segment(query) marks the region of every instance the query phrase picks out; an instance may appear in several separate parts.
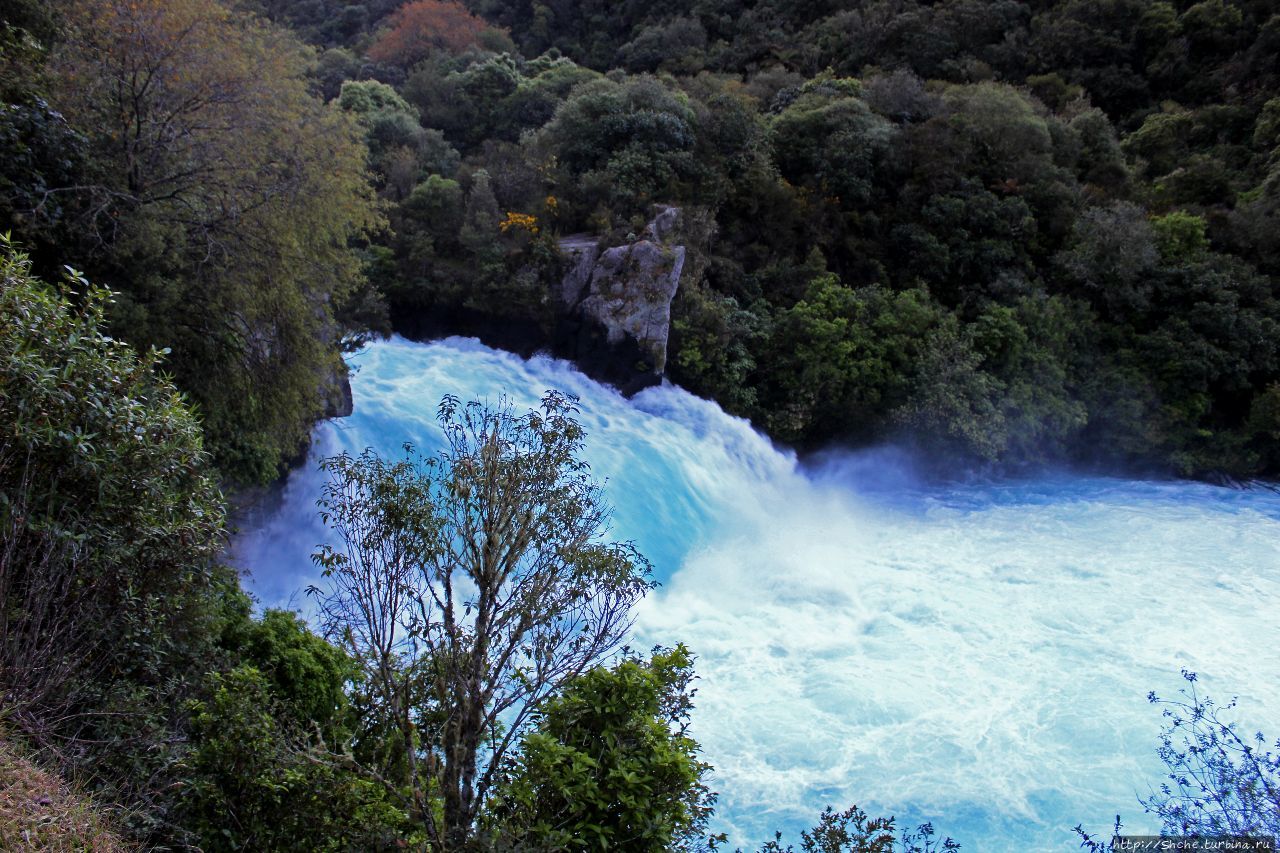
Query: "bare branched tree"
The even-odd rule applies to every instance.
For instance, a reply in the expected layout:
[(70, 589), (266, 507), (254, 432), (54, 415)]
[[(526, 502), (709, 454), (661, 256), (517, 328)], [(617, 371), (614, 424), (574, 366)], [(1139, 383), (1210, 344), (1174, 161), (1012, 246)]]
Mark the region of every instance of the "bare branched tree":
[(318, 591), (325, 629), (363, 663), (365, 686), (398, 736), (402, 750), (394, 767), (373, 768), (387, 784), (410, 787), (415, 812), (440, 849), (461, 850), (471, 842), (476, 819), (505, 756), (518, 740), (541, 701), (617, 649), (631, 626), (631, 606), (651, 588), (650, 566), (631, 544), (607, 540), (610, 509), (580, 454), (584, 433), (576, 418), (575, 398), (551, 391), (538, 410), (518, 416), (506, 401), (494, 407), (446, 396), (437, 410), (445, 441), (439, 453), (425, 458), (406, 445), (406, 459), (390, 463), (368, 449), (357, 458), (345, 453), (322, 463), (332, 477), (319, 503), (325, 523), (337, 533), (338, 546), (324, 546), (314, 555), (330, 584)]
[(1183, 669), (1182, 676), (1187, 683), (1177, 698), (1163, 699), (1151, 692), (1149, 702), (1163, 706), (1164, 724), (1157, 753), (1166, 767), (1166, 780), (1142, 802), (1146, 811), (1161, 818), (1165, 833), (1183, 835), (1226, 836), (1262, 836), (1280, 839), (1280, 742), (1269, 744), (1262, 733), (1242, 732), (1237, 723), (1223, 719), (1222, 712), (1232, 712), (1236, 706), (1235, 698), (1222, 706), (1197, 691), (1198, 674)]
[[(1209, 839), (1246, 838), (1280, 840), (1280, 740), (1269, 742), (1262, 732), (1251, 733), (1232, 720), (1237, 704), (1234, 698), (1223, 706), (1197, 690), (1198, 674), (1184, 669), (1181, 674), (1187, 685), (1173, 698), (1161, 698), (1151, 691), (1147, 699), (1162, 708), (1163, 723), (1156, 752), (1165, 767), (1164, 781), (1145, 798), (1138, 798), (1145, 812), (1161, 819), (1161, 837), (1195, 837)], [(1120, 815), (1116, 816), (1111, 840), (1089, 834), (1079, 825), (1074, 829), (1084, 849), (1093, 853), (1115, 853), (1124, 848)]]

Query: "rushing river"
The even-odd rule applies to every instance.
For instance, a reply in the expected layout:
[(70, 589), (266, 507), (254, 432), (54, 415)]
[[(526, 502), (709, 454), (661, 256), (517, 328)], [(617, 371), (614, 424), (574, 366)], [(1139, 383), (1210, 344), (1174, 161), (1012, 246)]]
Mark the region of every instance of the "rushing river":
[(744, 847), (812, 823), (823, 806), (854, 804), (913, 824), (928, 819), (971, 851), (1078, 850), (1071, 826), (1105, 832), (1118, 812), (1133, 831), (1152, 827), (1135, 799), (1161, 780), (1155, 752), (1161, 715), (1145, 698), (1149, 690), (1171, 695), (1180, 685), (1179, 667), (1200, 671), (1204, 690), (1223, 699), (1238, 694), (1243, 727), (1280, 735), (1280, 495), (1184, 483), (1059, 476), (1009, 483), (940, 487), (916, 481), (906, 460), (890, 452), (832, 455), (808, 468), (720, 408), (676, 388), (654, 388), (629, 401), (556, 360), (525, 360), (459, 339), (426, 345), (395, 339), (371, 346), (354, 358), (355, 415), (318, 428), (312, 462), (290, 478), (279, 510), (237, 541), (236, 555), (263, 605), (310, 609), (302, 590), (318, 577), (308, 557), (324, 535), (313, 508), (321, 483), (314, 456), (370, 446), (393, 455), (406, 440), (428, 449), (436, 444), (434, 413), (441, 394), (493, 400), (504, 394), (528, 408), (550, 387), (579, 395), (590, 463), (615, 507), (613, 534), (636, 542), (653, 563), (662, 586), (639, 608), (636, 646), (685, 642), (700, 657), (695, 729), (721, 795), (716, 826)]

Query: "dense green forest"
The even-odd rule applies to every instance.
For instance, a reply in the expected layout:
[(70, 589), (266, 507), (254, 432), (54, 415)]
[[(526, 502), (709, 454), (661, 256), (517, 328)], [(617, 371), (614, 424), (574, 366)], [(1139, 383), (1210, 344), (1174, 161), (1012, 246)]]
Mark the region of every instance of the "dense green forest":
[(166, 367), (200, 409), (214, 460), (233, 483), (270, 481), (297, 455), (313, 419), (341, 405), (339, 348), (387, 328), (550, 330), (548, 291), (565, 271), (555, 237), (580, 230), (620, 239), (640, 231), (654, 203), (679, 204), (689, 258), (675, 305), (668, 375), (793, 445), (908, 440), (944, 457), (1013, 467), (1063, 461), (1132, 466), (1193, 476), (1269, 476), (1280, 466), (1280, 365), (1276, 349), (1280, 108), (1280, 20), (1264, 2), (888, 2), (627, 4), (484, 2), (257, 2), (225, 10), (204, 4), (47, 3), (22, 0), (5, 31), (3, 139), (13, 151), (0, 178), (0, 206), (44, 274), (69, 261), (120, 294), (111, 327), (131, 343), (172, 348)]
[(715, 2), (664, 4), (474, 2), (469, 23), (447, 3), (412, 3), (403, 10), (329, 3), (267, 3), (263, 13), (287, 23), (322, 50), (314, 75), (323, 92), (362, 115), (394, 235), (370, 271), (400, 324), (421, 313), (538, 322), (548, 280), (558, 274), (550, 235), (559, 232), (638, 233), (653, 202), (680, 204), (693, 257), (677, 298), (669, 373), (675, 381), (799, 446), (892, 439), (913, 441), (943, 457), (1015, 466), (1062, 461), (1141, 467), (1197, 476), (1270, 474), (1277, 467), (1277, 228), (1280, 20), (1266, 2), (838, 2), (817, 3)]
[[(697, 849), (706, 846), (715, 800), (688, 723), (694, 660), (683, 647), (611, 658), (609, 642), (584, 652), (556, 631), (570, 613), (610, 640), (648, 584), (643, 557), (596, 541), (606, 505), (578, 461), (582, 433), (563, 399), (528, 417), (442, 402), (442, 426), (504, 443), (457, 444), (443, 460), (330, 459), (329, 521), (350, 532), (374, 517), (385, 526), (317, 559), (351, 594), (325, 601), (324, 637), (286, 611), (257, 614), (224, 559), (227, 493), (276, 480), (303, 454), (313, 424), (346, 408), (344, 352), (389, 329), (552, 331), (548, 292), (566, 271), (557, 237), (582, 231), (620, 242), (642, 231), (656, 203), (681, 207), (680, 240), (690, 252), (674, 307), (668, 375), (797, 447), (898, 440), (967, 465), (1118, 464), (1198, 477), (1275, 477), (1280, 465), (1280, 16), (1263, 0), (849, 0), (638, 3), (394, 0), (10, 0), (0, 21), (0, 432), (0, 731), (84, 782), (132, 840), (169, 849)], [(547, 583), (510, 624), (542, 630), (533, 670), (496, 667), (478, 693), (469, 668), (493, 651), (457, 627), (442, 641), (411, 619), (408, 638), (360, 629), (379, 605), (352, 566), (444, 565), (438, 537), (459, 506), (490, 492), (552, 508), (514, 552)], [(824, 851), (949, 848), (855, 809), (824, 814), (801, 848)], [(616, 611), (583, 615), (583, 589), (613, 596)], [(498, 715), (515, 706), (531, 712), (506, 733)], [(536, 472), (514, 461), (543, 447)]]

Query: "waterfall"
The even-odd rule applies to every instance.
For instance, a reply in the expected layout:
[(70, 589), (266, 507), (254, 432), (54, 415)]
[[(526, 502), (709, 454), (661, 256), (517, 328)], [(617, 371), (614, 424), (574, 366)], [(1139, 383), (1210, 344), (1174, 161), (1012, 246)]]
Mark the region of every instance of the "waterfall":
[(684, 642), (700, 657), (693, 733), (716, 769), (712, 786), (721, 793), (716, 826), (742, 847), (812, 824), (823, 806), (857, 803), (870, 814), (896, 814), (901, 825), (929, 821), (973, 851), (1077, 849), (1072, 826), (1106, 832), (1118, 812), (1132, 832), (1157, 829), (1135, 800), (1163, 778), (1155, 750), (1161, 718), (1145, 698), (1149, 690), (1171, 695), (1180, 685), (1179, 667), (1200, 671), (1205, 691), (1225, 699), (1238, 694), (1241, 724), (1277, 737), (1280, 691), (1280, 495), (1186, 483), (1056, 475), (1015, 482), (941, 486), (914, 478), (908, 458), (894, 452), (830, 453), (808, 466), (713, 404), (673, 387), (652, 388), (629, 400), (585, 378), (565, 362), (542, 358), (527, 361), (460, 338), (425, 345), (392, 338), (354, 356), (354, 416), (318, 427), (310, 461), (291, 476), (275, 514), (238, 537), (232, 552), (262, 604), (310, 610), (303, 590), (319, 578), (308, 557), (326, 535), (314, 512), (322, 481), (315, 461), (340, 450), (398, 453), (403, 442), (434, 448), (436, 406), (443, 393), (532, 407), (550, 387), (579, 395), (587, 458), (613, 506), (612, 536), (633, 540), (653, 562), (661, 586), (638, 609), (635, 646)]

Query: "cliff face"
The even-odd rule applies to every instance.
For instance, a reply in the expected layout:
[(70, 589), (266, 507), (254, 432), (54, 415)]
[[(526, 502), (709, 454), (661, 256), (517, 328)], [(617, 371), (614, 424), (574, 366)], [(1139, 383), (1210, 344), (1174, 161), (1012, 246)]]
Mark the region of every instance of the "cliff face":
[(589, 235), (575, 235), (561, 240), (561, 248), (572, 263), (557, 292), (562, 316), (557, 329), (557, 350), (575, 361), (584, 372), (615, 385), (627, 395), (659, 382), (665, 369), (671, 318), (671, 305), (677, 291), (685, 259), (685, 247), (669, 245), (679, 217), (678, 208), (661, 207), (640, 238), (628, 244), (601, 249)]

